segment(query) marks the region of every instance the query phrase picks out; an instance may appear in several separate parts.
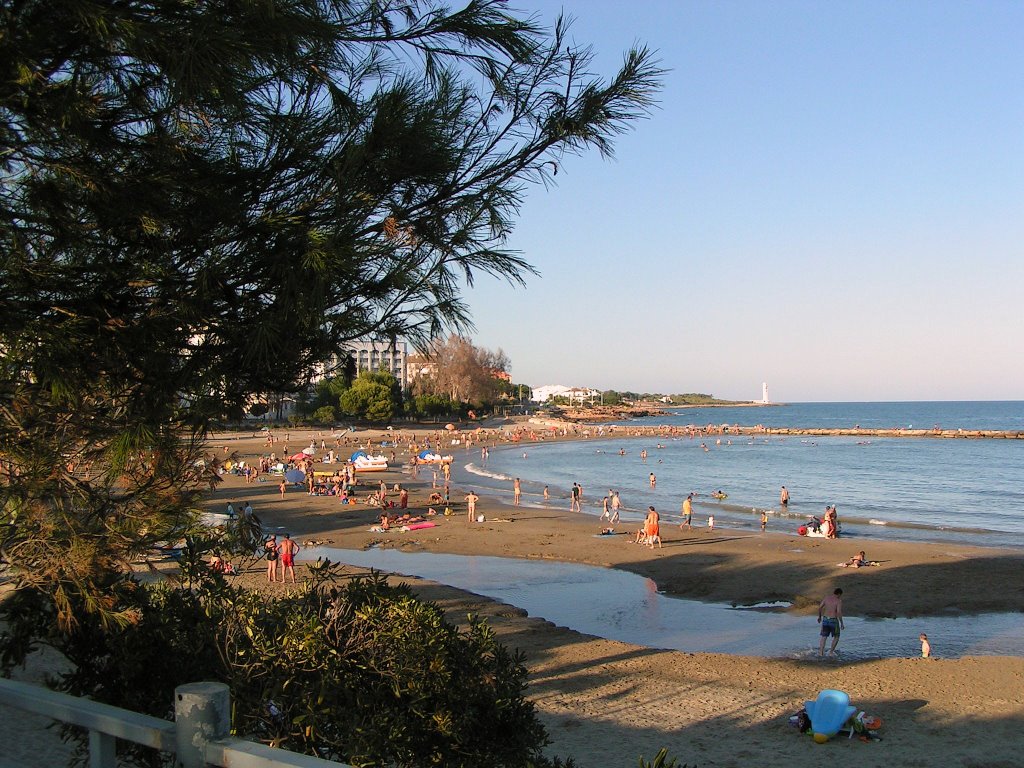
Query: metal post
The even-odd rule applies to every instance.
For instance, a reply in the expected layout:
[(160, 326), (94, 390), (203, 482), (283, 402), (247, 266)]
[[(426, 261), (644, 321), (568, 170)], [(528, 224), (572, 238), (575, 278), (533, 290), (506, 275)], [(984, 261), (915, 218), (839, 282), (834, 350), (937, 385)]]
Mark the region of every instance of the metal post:
[(227, 737), (230, 729), (230, 693), (227, 684), (212, 682), (201, 682), (178, 686), (175, 690), (176, 759), (177, 768), (203, 768), (206, 764), (204, 755), (206, 743)]
[(116, 737), (96, 730), (89, 730), (89, 768), (116, 768)]

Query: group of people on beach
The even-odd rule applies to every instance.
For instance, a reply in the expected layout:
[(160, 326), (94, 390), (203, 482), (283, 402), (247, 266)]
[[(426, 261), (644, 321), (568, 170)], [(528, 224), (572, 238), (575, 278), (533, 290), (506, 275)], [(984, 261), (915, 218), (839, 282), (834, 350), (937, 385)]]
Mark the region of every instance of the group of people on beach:
[[(831, 595), (827, 595), (820, 603), (818, 609), (818, 622), (821, 626), (819, 636), (818, 657), (823, 657), (825, 653), (825, 644), (831, 638), (829, 650), (829, 656), (833, 657), (837, 656), (837, 648), (840, 638), (841, 631), (846, 629), (843, 614), (842, 600), (843, 592), (842, 588), (836, 588)], [(921, 633), (918, 638), (921, 645), (921, 658), (931, 658), (932, 650), (927, 634)], [(861, 565), (868, 564), (863, 550), (851, 559), (850, 563), (857, 562)]]
[(660, 516), (654, 506), (649, 506), (647, 514), (642, 527), (637, 530), (633, 543), (647, 545), (653, 549), (655, 545), (662, 546), (660, 535)]
[[(841, 633), (846, 629), (843, 614), (843, 589), (837, 588), (820, 601), (817, 614), (820, 625), (818, 655), (836, 656)], [(280, 542), (276, 535), (269, 536), (263, 545), (263, 553), (267, 561), (267, 582), (295, 582), (294, 561), (301, 547), (284, 533)], [(659, 512), (651, 504), (633, 539), (635, 543), (655, 547), (661, 544)], [(608, 525), (601, 532), (614, 532), (614, 526), (620, 523), (622, 504), (619, 491), (610, 488), (601, 500), (600, 522)], [(545, 435), (530, 429), (519, 429), (514, 434), (515, 439), (505, 435), (477, 436), (477, 448), (484, 463), (489, 457), (487, 442), (494, 443), (532, 439), (543, 440)], [(262, 456), (252, 464), (236, 462), (237, 473), (245, 476), (246, 483), (258, 482), (261, 475), (268, 470), (276, 454)], [(382, 480), (375, 500), (382, 506), (393, 497), (404, 513), (408, 501), (408, 492), (396, 484), (393, 495)], [(438, 475), (443, 474), (444, 497), (437, 492), (431, 502), (448, 504), (451, 467), (447, 463), (434, 466), (434, 488), (440, 485)], [(691, 491), (682, 501), (679, 528), (692, 530), (695, 501), (700, 494)], [(356, 484), (355, 473), (344, 469), (319, 482), (332, 486), (339, 485), (343, 493)], [(835, 538), (839, 532), (836, 507), (830, 504), (821, 519), (821, 527), (827, 537)], [(477, 521), (480, 497), (471, 490), (465, 497), (467, 522)], [(580, 483), (574, 482), (569, 493), (570, 510), (582, 512), (584, 490)], [(861, 550), (839, 565), (849, 568), (858, 568), (877, 564), (867, 559), (865, 551)], [(233, 573), (234, 567), (226, 560), (215, 554), (210, 563), (211, 569), (224, 573)], [(381, 509), (383, 529), (407, 521)], [(790, 508), (790, 491), (783, 485), (779, 492), (778, 500), (782, 513)], [(309, 479), (312, 475), (314, 457), (297, 458), (292, 464), (302, 466)], [(520, 504), (523, 490), (521, 479), (516, 478), (513, 484), (514, 504)], [(928, 636), (921, 634), (921, 656), (929, 657), (932, 652)], [(440, 433), (428, 443), (440, 451), (445, 439), (455, 436)], [(575, 427), (561, 429), (563, 435), (587, 436), (587, 432)], [(767, 510), (760, 510), (761, 531), (765, 531), (769, 520)], [(654, 472), (647, 471), (647, 484), (655, 489), (657, 480)], [(728, 495), (718, 490), (708, 495), (719, 502)], [(715, 530), (715, 517), (712, 512), (707, 518), (708, 530)], [(418, 447), (409, 436), (410, 450)], [(306, 489), (318, 496), (319, 487)], [(397, 435), (394, 445), (400, 445), (401, 436)], [(251, 514), (251, 508), (246, 503), (244, 512)], [(467, 450), (473, 444), (467, 439), (465, 443)], [(544, 499), (550, 498), (545, 486)]]
[(300, 550), (299, 545), (290, 538), (290, 534), (285, 533), (282, 540), (278, 543), (276, 535), (271, 534), (264, 543), (264, 554), (267, 561), (267, 581), (273, 583), (277, 581), (278, 567), (278, 561), (280, 561), (280, 583), (285, 583), (286, 577), (290, 574), (292, 583), (296, 583), (294, 568), (294, 559)]

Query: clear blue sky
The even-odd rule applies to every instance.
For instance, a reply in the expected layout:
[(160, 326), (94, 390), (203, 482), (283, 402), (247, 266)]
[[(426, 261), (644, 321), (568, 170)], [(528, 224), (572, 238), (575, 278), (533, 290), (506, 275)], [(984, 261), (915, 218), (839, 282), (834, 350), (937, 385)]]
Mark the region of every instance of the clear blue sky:
[(596, 155), (567, 159), (552, 190), (532, 189), (510, 244), (542, 272), (517, 289), (484, 277), (466, 294), (477, 328), (474, 343), (509, 354), (514, 382), (657, 392), (703, 392), (730, 399), (758, 399), (765, 380), (775, 401), (1024, 399), (1024, 2), (700, 2), (592, 0), (514, 0), (511, 4), (552, 22), (560, 9), (575, 17), (573, 37), (596, 48), (594, 71), (608, 78), (636, 40), (658, 50), (667, 74), (659, 108), (618, 141), (614, 161)]

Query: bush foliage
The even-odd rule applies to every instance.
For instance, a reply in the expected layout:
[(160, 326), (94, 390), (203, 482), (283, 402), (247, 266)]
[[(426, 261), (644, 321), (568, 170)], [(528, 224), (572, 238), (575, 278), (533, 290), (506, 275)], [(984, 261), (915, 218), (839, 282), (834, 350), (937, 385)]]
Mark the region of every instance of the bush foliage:
[[(437, 606), (416, 599), (407, 585), (390, 586), (378, 575), (339, 580), (336, 565), (311, 566), (314, 578), (280, 599), (237, 587), (206, 568), (195, 554), (186, 557), (181, 585), (144, 586), (126, 577), (110, 587), (124, 604), (138, 613), (138, 620), (115, 631), (104, 629), (94, 613), (77, 612), (81, 619), (69, 632), (53, 632), (44, 639), (72, 660), (75, 669), (59, 678), (59, 689), (156, 716), (167, 717), (176, 685), (201, 680), (219, 680), (232, 688), (234, 732), (277, 746), (361, 766), (507, 766), (552, 765), (540, 752), (547, 736), (525, 694), (527, 673), (521, 656), (500, 645), (488, 625), (471, 617), (465, 630), (448, 623)], [(53, 604), (39, 593), (22, 590), (4, 608), (16, 626), (57, 626), (52, 619)], [(6, 635), (2, 642), (3, 661), (8, 668), (29, 649), (28, 635)], [(139, 764), (157, 759), (138, 748), (132, 753)]]

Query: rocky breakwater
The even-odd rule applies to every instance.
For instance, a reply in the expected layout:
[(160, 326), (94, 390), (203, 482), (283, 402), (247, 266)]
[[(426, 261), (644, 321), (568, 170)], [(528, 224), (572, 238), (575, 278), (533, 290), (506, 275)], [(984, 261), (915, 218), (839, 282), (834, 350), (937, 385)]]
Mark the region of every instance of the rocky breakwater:
[(558, 419), (570, 422), (605, 422), (654, 416), (668, 416), (670, 412), (655, 406), (641, 405), (595, 406), (583, 408), (564, 409), (556, 415)]
[(1024, 439), (1024, 431), (944, 429), (915, 429), (893, 428), (884, 429), (846, 428), (799, 428), (755, 426), (751, 427), (736, 425), (728, 428), (730, 433), (750, 435), (763, 434), (801, 436), (844, 436), (867, 437), (919, 437), (957, 439)]

